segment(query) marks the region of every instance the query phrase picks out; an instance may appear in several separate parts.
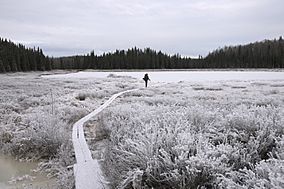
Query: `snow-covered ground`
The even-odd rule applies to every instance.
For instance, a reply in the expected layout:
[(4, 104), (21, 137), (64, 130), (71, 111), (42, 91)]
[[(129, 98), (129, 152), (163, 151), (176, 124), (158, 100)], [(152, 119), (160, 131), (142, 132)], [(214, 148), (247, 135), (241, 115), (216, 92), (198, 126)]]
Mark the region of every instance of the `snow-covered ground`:
[[(99, 156), (104, 156), (104, 168), (114, 187), (125, 188), (172, 188), (283, 188), (284, 182), (284, 81), (225, 81), (213, 83), (203, 82), (191, 82), (173, 83), (133, 92), (116, 102), (95, 121), (94, 125), (104, 130), (106, 150)], [(96, 141), (91, 145), (96, 146)]]
[[(200, 72), (167, 72), (149, 73), (152, 82), (149, 88), (126, 94), (115, 101), (97, 117), (88, 123), (88, 128), (95, 126), (96, 139), (89, 131), (87, 135), (88, 143), (93, 151), (93, 157), (99, 157), (104, 167), (104, 173), (112, 184), (121, 188), (147, 188), (168, 186), (172, 188), (194, 188), (203, 186), (208, 187), (215, 186), (227, 188), (247, 188), (257, 186), (264, 188), (282, 188), (284, 178), (284, 139), (283, 135), (284, 115), (284, 83), (283, 72), (253, 72), (251, 76), (248, 72), (211, 72), (204, 75)], [(40, 77), (40, 73), (27, 73), (5, 74), (0, 75), (0, 151), (5, 154), (9, 154), (22, 160), (33, 159), (41, 161), (39, 168), (48, 172), (50, 176), (56, 176), (59, 188), (74, 188), (74, 177), (72, 166), (75, 162), (71, 138), (72, 125), (78, 120), (100, 106), (104, 102), (113, 94), (129, 89), (143, 87), (142, 78), (145, 72), (129, 73), (134, 75), (125, 75), (121, 72), (113, 74), (125, 76), (117, 76), (105, 77), (111, 73), (103, 72), (81, 72), (65, 75), (53, 75)]]
[(145, 73), (147, 72), (153, 82), (168, 82), (191, 81), (218, 81), (225, 80), (223, 81), (240, 80), (244, 81), (253, 80), (284, 80), (284, 72), (278, 71), (149, 71), (145, 71), (133, 72), (95, 72), (81, 71), (81, 72), (65, 74), (49, 75), (43, 76), (49, 78), (106, 78), (108, 75), (113, 74), (123, 76), (128, 76), (133, 77), (138, 79), (142, 79)]
[[(0, 154), (11, 155), (11, 158), (17, 158), (23, 161), (27, 160), (32, 161), (40, 161), (39, 169), (47, 172), (49, 177), (57, 177), (58, 181), (58, 188), (72, 188), (74, 184), (73, 170), (72, 167), (75, 162), (73, 148), (71, 138), (72, 125), (83, 116), (95, 109), (109, 97), (113, 94), (124, 90), (133, 88), (139, 85), (143, 86), (143, 82), (139, 84), (135, 79), (127, 78), (127, 85), (123, 82), (125, 78), (88, 79), (49, 79), (40, 77), (40, 73), (17, 73), (13, 74), (0, 74), (0, 87), (1, 85), (0, 95)], [(6, 178), (1, 179), (1, 186), (7, 185), (9, 180), (4, 181)]]

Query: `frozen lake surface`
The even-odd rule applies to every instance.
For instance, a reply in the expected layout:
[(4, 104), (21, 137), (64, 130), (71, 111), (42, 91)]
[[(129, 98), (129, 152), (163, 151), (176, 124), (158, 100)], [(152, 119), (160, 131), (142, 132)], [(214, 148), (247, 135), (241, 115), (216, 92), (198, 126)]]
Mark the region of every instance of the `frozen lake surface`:
[(130, 76), (135, 78), (142, 79), (145, 73), (148, 73), (151, 81), (156, 82), (169, 82), (190, 81), (197, 81), (195, 82), (204, 81), (221, 81), (238, 80), (242, 81), (251, 80), (284, 80), (284, 72), (278, 71), (280, 72), (274, 71), (151, 71), (129, 72), (98, 72), (80, 71), (82, 72), (71, 73), (65, 74), (45, 75), (42, 77), (51, 78), (105, 78), (111, 74), (122, 76)]

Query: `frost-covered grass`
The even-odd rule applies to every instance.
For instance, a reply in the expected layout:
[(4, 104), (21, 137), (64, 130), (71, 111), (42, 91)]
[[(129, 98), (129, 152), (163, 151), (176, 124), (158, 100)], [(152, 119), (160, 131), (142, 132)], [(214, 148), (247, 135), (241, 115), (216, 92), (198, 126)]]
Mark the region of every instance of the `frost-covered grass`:
[(255, 82), (243, 81), (241, 82), (196, 83), (187, 83), (183, 82), (149, 88), (131, 93), (126, 95), (110, 107), (101, 115), (96, 123), (101, 133), (108, 137), (107, 148), (104, 154), (104, 168), (112, 183), (113, 188), (222, 188), (284, 188), (284, 82), (279, 81)]
[[(283, 188), (284, 172), (284, 139), (283, 135), (284, 115), (284, 81), (253, 81), (231, 82), (227, 81), (210, 83), (182, 82), (156, 86), (141, 90), (124, 95), (124, 98), (119, 98), (90, 125), (89, 130), (95, 125), (97, 138), (93, 140), (91, 134), (87, 134), (93, 149), (102, 151), (104, 154), (95, 153), (96, 158), (103, 159), (105, 172), (109, 178), (114, 188), (247, 188)], [(83, 116), (96, 108), (114, 93), (131, 88), (135, 88), (144, 85), (136, 80), (125, 76), (121, 77), (113, 75), (105, 79), (85, 78), (40, 78), (37, 73), (21, 74), (0, 74), (0, 149), (3, 153), (12, 155), (21, 160), (40, 160), (39, 170), (48, 172), (49, 176), (57, 178), (59, 188), (74, 188), (74, 182), (72, 165), (75, 163), (71, 137), (72, 124)], [(103, 139), (105, 143), (97, 142)]]
[(80, 79), (74, 79), (70, 78), (62, 79), (49, 79), (40, 77), (38, 73), (17, 73), (13, 74), (0, 74), (0, 81), (0, 153), (9, 154), (17, 159), (31, 161), (40, 161), (39, 170), (47, 172), (49, 177), (56, 177), (58, 181), (58, 188), (74, 188), (74, 182), (72, 165), (75, 163), (74, 154), (71, 138), (72, 124), (82, 117), (98, 107), (105, 99), (118, 92), (137, 86), (137, 81), (131, 78), (127, 78), (127, 83), (125, 84), (126, 79), (114, 76), (103, 79), (88, 78)]

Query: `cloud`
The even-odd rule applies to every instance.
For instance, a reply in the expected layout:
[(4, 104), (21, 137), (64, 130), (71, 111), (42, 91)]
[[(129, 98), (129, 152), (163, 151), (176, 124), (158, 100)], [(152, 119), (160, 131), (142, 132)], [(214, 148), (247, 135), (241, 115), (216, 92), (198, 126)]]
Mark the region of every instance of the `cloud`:
[(97, 52), (112, 51), (118, 48), (125, 49), (137, 46), (142, 48), (149, 47), (164, 51), (168, 53), (180, 53), (184, 55), (205, 55), (212, 49), (225, 45), (236, 44), (277, 37), (284, 33), (284, 26), (281, 21), (284, 16), (284, 2), (280, 0), (241, 0), (237, 1), (229, 0), (153, 0), (59, 0), (47, 0), (43, 1), (33, 0), (20, 1), (16, 0), (2, 0), (0, 4), (0, 36), (23, 42), (29, 46), (34, 45), (42, 47), (45, 53), (51, 56), (69, 55), (88, 52), (93, 49)]

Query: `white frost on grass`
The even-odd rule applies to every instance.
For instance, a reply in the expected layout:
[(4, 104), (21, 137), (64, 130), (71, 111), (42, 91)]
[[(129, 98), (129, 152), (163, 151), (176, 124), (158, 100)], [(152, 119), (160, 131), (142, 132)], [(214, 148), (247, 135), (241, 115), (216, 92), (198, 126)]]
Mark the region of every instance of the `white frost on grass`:
[(210, 188), (283, 188), (284, 174), (284, 158), (283, 154), (284, 128), (284, 81), (274, 81), (256, 82), (244, 81), (242, 82), (221, 82), (212, 84), (204, 83), (185, 83), (173, 84), (137, 91), (116, 103), (116, 107), (111, 107), (101, 115), (98, 124), (108, 132), (109, 139), (106, 151), (104, 155), (104, 167), (111, 180), (114, 187), (125, 188)]
[(70, 142), (72, 126), (76, 121), (97, 107), (107, 98), (113, 94), (126, 89), (134, 88), (138, 84), (136, 80), (129, 78), (126, 85), (124, 78), (116, 78), (96, 79), (92, 78), (78, 79), (49, 79), (40, 77), (38, 73), (18, 73), (13, 74), (0, 74), (0, 84), (1, 88), (0, 93), (0, 150), (2, 153), (9, 154), (21, 160), (29, 161), (38, 160), (42, 162), (39, 165), (39, 171), (43, 171), (47, 172), (49, 177), (56, 177), (58, 182), (58, 188), (74, 188), (73, 170), (69, 168), (74, 164), (74, 153), (71, 140)]
[[(275, 188), (283, 186), (283, 143), (283, 125), (284, 81), (265, 81), (263, 77), (262, 80), (233, 82), (182, 82), (153, 87), (129, 94), (115, 102), (116, 106), (111, 108), (100, 117), (101, 128), (105, 128), (110, 139), (105, 156), (106, 173), (113, 179), (113, 185), (123, 188), (131, 187), (138, 188), (164, 187), (183, 188), (214, 185), (227, 188), (239, 188), (260, 187)], [(38, 77), (38, 73), (0, 74), (0, 148), (2, 152), (11, 154), (22, 159), (39, 159), (43, 161), (40, 165), (41, 170), (49, 171), (49, 176), (57, 176), (59, 188), (74, 188), (73, 170), (69, 166), (74, 164), (74, 153), (70, 142), (71, 132), (71, 125), (76, 121), (99, 106), (102, 102), (113, 94), (124, 90), (143, 86), (143, 83), (129, 77), (114, 76), (98, 79), (93, 77), (77, 78), (46, 78)], [(284, 74), (272, 76), (266, 80), (276, 79), (280, 80)], [(27, 149), (19, 153), (21, 146)]]

